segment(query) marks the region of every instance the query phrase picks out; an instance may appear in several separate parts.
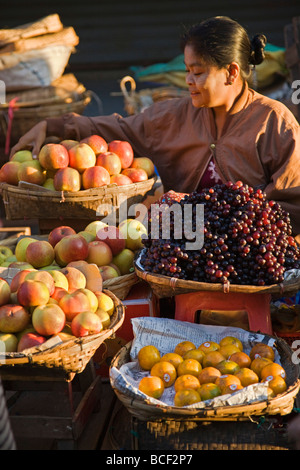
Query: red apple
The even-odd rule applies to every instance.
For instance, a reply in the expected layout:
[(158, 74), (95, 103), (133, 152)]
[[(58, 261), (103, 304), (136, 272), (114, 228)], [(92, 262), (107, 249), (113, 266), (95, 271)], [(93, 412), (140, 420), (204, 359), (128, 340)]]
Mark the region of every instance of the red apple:
[(38, 159), (42, 167), (47, 170), (57, 170), (61, 168), (66, 168), (69, 163), (69, 155), (67, 149), (63, 145), (55, 143), (48, 143), (43, 146), (40, 151), (38, 155)]
[(109, 246), (104, 242), (100, 240), (94, 240), (94, 241), (88, 243), (88, 254), (86, 260), (88, 263), (92, 263), (98, 265), (96, 266), (101, 266), (109, 264), (112, 260), (113, 257), (112, 252)]
[(122, 174), (118, 174), (116, 175), (112, 175), (110, 178), (110, 184), (116, 184), (119, 186), (128, 185), (133, 183), (133, 181), (127, 176)]
[(80, 190), (81, 186), (81, 178), (80, 174), (77, 169), (68, 167), (57, 170), (54, 176), (53, 183), (54, 187), (56, 191), (66, 191), (75, 192)]
[(21, 331), (27, 327), (30, 321), (30, 316), (27, 310), (23, 306), (16, 304), (10, 304), (8, 303), (0, 307), (0, 331), (4, 333), (16, 333)]
[(25, 161), (21, 163), (20, 164), (18, 171), (18, 177), (19, 181), (22, 181), (34, 184), (41, 185), (45, 182), (46, 178), (46, 176), (43, 169), (38, 160), (33, 160), (31, 161)]
[(36, 240), (28, 245), (26, 251), (26, 261), (31, 264), (35, 268), (41, 268), (50, 265), (54, 260), (55, 256), (54, 249), (48, 241), (44, 240)]
[(85, 143), (80, 143), (70, 148), (69, 153), (69, 166), (78, 170), (80, 174), (86, 169), (94, 166), (96, 162), (96, 157), (95, 153), (90, 146)]
[[(0, 278), (0, 306), (1, 306), (10, 302), (11, 290), (10, 286), (6, 279)], [(1, 328), (0, 330), (1, 332)]]
[(131, 168), (139, 169), (143, 169), (147, 173), (148, 177), (149, 178), (154, 175), (155, 171), (155, 168), (153, 162), (147, 157), (137, 157), (139, 158), (134, 158), (132, 164), (131, 163)]
[(88, 253), (88, 243), (85, 238), (77, 234), (72, 235), (68, 235), (64, 237), (56, 244), (54, 248), (55, 256), (56, 263), (60, 266), (65, 266), (72, 261), (83, 260), (87, 259)]
[(68, 292), (69, 291), (62, 287), (55, 286), (54, 292), (53, 293), (51, 297), (53, 299), (59, 302), (59, 301), (64, 295), (68, 293)]
[(36, 347), (46, 342), (46, 338), (41, 335), (37, 333), (28, 332), (23, 335), (20, 340), (18, 344), (17, 351), (20, 352), (33, 347)]
[(117, 277), (119, 277), (120, 274), (118, 272), (115, 268), (109, 265), (107, 265), (99, 267), (99, 270), (102, 277), (103, 281)]
[(85, 143), (89, 145), (92, 149), (97, 157), (98, 153), (99, 154), (108, 150), (108, 145), (106, 141), (101, 136), (97, 135), (92, 135), (90, 136), (85, 138), (80, 141), (80, 143)]
[(69, 292), (60, 298), (58, 305), (62, 309), (66, 316), (66, 320), (69, 322), (79, 313), (86, 311), (91, 311), (90, 302), (88, 298), (85, 293), (84, 293), (79, 290), (72, 291), (74, 292)]
[(54, 280), (50, 272), (43, 270), (37, 270), (35, 271), (33, 270), (26, 274), (24, 280), (37, 280), (43, 282), (48, 288), (50, 296), (54, 293), (55, 285)]
[(55, 303), (38, 306), (35, 308), (32, 314), (32, 323), (36, 331), (40, 334), (44, 336), (49, 336), (58, 334), (64, 327), (66, 322), (66, 318), (65, 314), (59, 305)]
[(148, 180), (148, 176), (145, 170), (141, 169), (129, 168), (125, 168), (127, 169), (122, 170), (122, 174), (129, 177), (132, 181), (134, 183), (140, 182)]
[(105, 152), (98, 155), (97, 156), (96, 161), (96, 165), (104, 167), (109, 173), (109, 175), (117, 174), (121, 173), (121, 161), (118, 155), (112, 152)]
[(25, 280), (20, 286), (17, 292), (17, 297), (19, 304), (26, 308), (45, 304), (49, 301), (50, 295), (48, 287), (43, 282), (35, 280)]
[(116, 153), (120, 158), (122, 167), (124, 169), (130, 167), (132, 163), (134, 157), (134, 153), (132, 147), (130, 143), (126, 141), (116, 140), (114, 140), (108, 144), (108, 151)]
[(77, 234), (76, 233), (76, 232), (72, 227), (66, 226), (60, 226), (55, 228), (49, 233), (48, 237), (48, 241), (54, 248), (56, 244), (56, 243), (61, 240), (64, 236)]
[(107, 226), (100, 229), (97, 233), (96, 240), (100, 240), (105, 242), (110, 248), (112, 252), (113, 256), (114, 256), (125, 248), (126, 244), (126, 241), (123, 235), (120, 231), (118, 227), (111, 226)]
[(82, 187), (85, 189), (95, 188), (105, 186), (109, 184), (110, 184), (110, 175), (108, 171), (103, 167), (99, 166), (94, 166), (84, 170), (82, 174)]
[(84, 293), (87, 297), (89, 301), (90, 305), (90, 311), (94, 312), (97, 310), (98, 306), (98, 301), (97, 297), (94, 292), (87, 288), (81, 288), (77, 290), (79, 290)]
[(87, 311), (77, 314), (73, 319), (71, 325), (71, 330), (74, 336), (79, 337), (100, 333), (103, 328), (101, 320), (97, 314), (92, 312)]
[(0, 181), (8, 184), (17, 186), (18, 184), (19, 179), (18, 177), (18, 173), (20, 166), (21, 163), (17, 161), (10, 161), (5, 163), (4, 164), (0, 170)]
[(79, 141), (71, 139), (65, 139), (59, 143), (64, 146), (67, 150), (71, 150), (69, 149), (71, 148), (75, 145), (79, 144)]
[(35, 270), (31, 269), (24, 269), (26, 270), (21, 270), (16, 273), (12, 279), (10, 284), (10, 288), (12, 293), (17, 291), (22, 282), (24, 281), (27, 274)]
[(74, 267), (70, 266), (65, 266), (67, 267), (62, 268), (60, 272), (65, 276), (68, 282), (68, 291), (71, 292), (80, 288), (85, 288), (86, 286), (86, 279), (83, 273), (78, 269)]

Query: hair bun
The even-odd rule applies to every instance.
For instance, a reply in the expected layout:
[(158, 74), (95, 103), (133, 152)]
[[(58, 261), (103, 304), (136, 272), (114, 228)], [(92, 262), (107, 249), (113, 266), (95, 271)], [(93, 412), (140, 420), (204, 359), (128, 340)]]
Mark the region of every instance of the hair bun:
[(261, 34), (257, 34), (252, 38), (251, 42), (251, 46), (250, 61), (249, 59), (250, 64), (255, 65), (262, 63), (265, 57), (264, 51), (267, 41), (267, 39), (265, 35)]

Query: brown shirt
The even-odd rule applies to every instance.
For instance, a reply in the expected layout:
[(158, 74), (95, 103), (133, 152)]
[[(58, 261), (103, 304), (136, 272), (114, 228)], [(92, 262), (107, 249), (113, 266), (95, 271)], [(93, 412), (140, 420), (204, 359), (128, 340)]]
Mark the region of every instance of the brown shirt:
[(217, 171), (223, 182), (240, 180), (253, 187), (263, 188), (268, 198), (278, 201), (290, 214), (295, 235), (300, 234), (300, 134), (299, 125), (292, 113), (281, 103), (257, 93), (246, 86), (230, 112), (220, 137), (216, 139), (216, 128), (212, 110), (208, 108), (195, 108), (192, 104), (190, 98), (180, 98), (159, 102), (146, 109), (143, 113), (127, 117), (115, 114), (108, 116), (88, 117), (69, 114), (61, 118), (48, 119), (48, 135), (55, 135), (64, 138), (80, 139), (92, 134), (98, 134), (108, 141), (116, 139), (130, 141), (136, 156), (146, 156), (152, 159), (162, 180), (165, 191), (172, 190), (188, 193), (197, 189), (210, 160), (213, 155)]

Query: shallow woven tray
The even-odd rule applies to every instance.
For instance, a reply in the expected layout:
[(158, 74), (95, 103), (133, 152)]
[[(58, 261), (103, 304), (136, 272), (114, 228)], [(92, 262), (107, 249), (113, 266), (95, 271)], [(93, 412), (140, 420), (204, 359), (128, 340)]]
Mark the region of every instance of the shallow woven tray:
[(15, 353), (0, 353), (0, 375), (1, 373), (1, 367), (27, 366), (30, 365), (36, 367), (36, 366), (45, 367), (53, 369), (62, 369), (66, 372), (71, 373), (78, 373), (82, 372), (87, 364), (103, 341), (112, 336), (123, 323), (125, 316), (125, 307), (117, 297), (109, 291), (104, 289), (103, 291), (113, 299), (115, 307), (115, 311), (111, 317), (111, 323), (109, 328), (100, 332), (100, 333), (72, 339), (63, 342), (45, 350), (36, 352), (36, 348), (32, 348), (23, 353), (13, 352)]
[(120, 300), (124, 300), (127, 296), (130, 290), (139, 280), (135, 273), (133, 272), (134, 273), (127, 274), (114, 278), (106, 280), (103, 283), (103, 288), (107, 289), (114, 293)]
[[(92, 96), (91, 91), (84, 91), (84, 92), (69, 98), (63, 101), (44, 104), (41, 102), (39, 106), (36, 104), (33, 106), (15, 108), (14, 111), (10, 136), (10, 146), (14, 144), (35, 125), (42, 120), (48, 117), (58, 117), (70, 112), (82, 114), (86, 107), (91, 102)], [(0, 143), (3, 145), (6, 139), (9, 119), (8, 118), (8, 110), (6, 105), (2, 106), (0, 104), (0, 131), (1, 129)]]
[[(114, 387), (113, 388), (118, 398), (133, 416), (141, 420), (158, 420), (162, 419), (191, 420), (215, 420), (219, 421), (228, 420), (248, 420), (251, 416), (274, 415), (284, 415), (288, 414), (292, 411), (294, 404), (294, 400), (299, 391), (300, 384), (299, 375), (299, 365), (292, 363), (291, 356), (293, 352), (287, 343), (279, 338), (276, 338), (275, 346), (280, 356), (281, 363), (285, 370), (287, 375), (286, 383), (288, 388), (285, 392), (265, 401), (255, 402), (248, 405), (215, 406), (207, 406), (206, 408), (197, 410), (184, 407), (176, 407), (165, 405), (154, 405), (139, 397), (128, 396)], [(111, 367), (116, 367), (118, 370), (124, 364), (130, 362), (130, 355), (131, 343), (128, 343), (120, 350), (112, 360)], [(269, 338), (270, 336), (264, 335)]]
[[(134, 204), (140, 203), (152, 188), (157, 177), (153, 177), (143, 182), (133, 183), (129, 185), (121, 186), (113, 185), (74, 192), (67, 192), (51, 191), (37, 185), (22, 182), (19, 186), (15, 186), (4, 183), (0, 183), (0, 190), (4, 203), (6, 217), (8, 220), (19, 219), (48, 219), (69, 218), (92, 219), (104, 217), (115, 211), (116, 220), (118, 221), (119, 213), (119, 209), (121, 205), (127, 203), (127, 208)], [(106, 212), (102, 216), (101, 209), (101, 204)]]
[(140, 253), (134, 262), (135, 271), (138, 277), (149, 283), (149, 284), (154, 292), (159, 298), (170, 297), (181, 294), (189, 293), (197, 291), (226, 292), (239, 293), (267, 294), (294, 295), (300, 288), (300, 278), (293, 279), (279, 284), (260, 286), (245, 285), (213, 283), (207, 283), (192, 281), (188, 281), (157, 274), (153, 274), (142, 269), (139, 262)]

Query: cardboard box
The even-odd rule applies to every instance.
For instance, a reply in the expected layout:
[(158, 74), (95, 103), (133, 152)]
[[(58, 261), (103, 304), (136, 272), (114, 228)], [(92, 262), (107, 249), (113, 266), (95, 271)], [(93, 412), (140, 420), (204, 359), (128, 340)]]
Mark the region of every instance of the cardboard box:
[(112, 359), (122, 346), (133, 340), (133, 333), (131, 321), (132, 318), (148, 316), (158, 317), (160, 316), (159, 307), (159, 300), (154, 294), (150, 286), (145, 281), (141, 281), (133, 286), (125, 300), (121, 301), (125, 306), (125, 318), (123, 324), (116, 332), (113, 338), (108, 338), (105, 342), (100, 345), (93, 358), (97, 374), (108, 378), (109, 366)]

